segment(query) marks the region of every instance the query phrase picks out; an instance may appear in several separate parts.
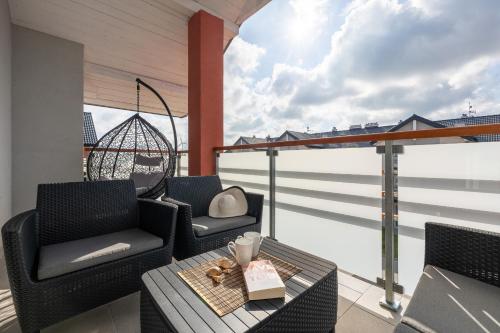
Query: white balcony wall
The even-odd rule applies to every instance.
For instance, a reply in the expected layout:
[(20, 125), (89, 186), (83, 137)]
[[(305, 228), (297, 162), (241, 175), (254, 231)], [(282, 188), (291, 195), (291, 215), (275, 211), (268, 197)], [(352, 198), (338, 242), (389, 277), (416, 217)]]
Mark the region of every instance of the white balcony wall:
[(498, 152), (500, 148), (500, 142), (487, 142), (483, 143), (468, 143), (437, 145), (407, 146), (399, 159), (399, 224), (400, 228), (399, 245), (399, 280), (407, 289), (407, 293), (412, 294), (423, 268), (425, 244), (423, 234), (425, 222), (437, 222), (463, 226), (496, 232), (500, 232), (500, 158)]
[[(277, 175), (276, 186), (276, 237), (280, 241), (334, 261), (340, 268), (372, 281), (381, 276), (382, 269), (381, 214), (381, 174), (382, 160), (373, 147), (340, 149), (279, 151), (276, 161)], [(429, 221), (447, 223), (500, 232), (500, 157), (496, 152), (500, 150), (500, 142), (462, 143), (406, 146), (403, 154), (399, 156), (399, 203), (398, 280), (405, 288), (405, 293), (412, 294), (423, 268), (424, 258), (424, 225)], [(248, 191), (263, 193), (268, 201), (268, 158), (264, 152), (222, 153), (220, 161), (220, 173), (224, 186), (241, 185)], [(265, 204), (263, 234), (269, 234), (268, 205)]]
[[(276, 159), (277, 178), (276, 183), (276, 238), (280, 241), (336, 262), (343, 269), (374, 281), (380, 275), (382, 262), (381, 251), (380, 197), (381, 193), (380, 177), (381, 169), (381, 157), (375, 153), (375, 148), (351, 149), (305, 150), (294, 150), (280, 151)], [(262, 234), (269, 234), (269, 206), (267, 205), (269, 176), (268, 172), (269, 160), (265, 152), (223, 153), (220, 162), (220, 175), (225, 186), (240, 185), (248, 191), (265, 194), (265, 202)]]
[(11, 118), (11, 27), (9, 10), (7, 0), (0, 0), (0, 227), (11, 215)]
[[(180, 162), (178, 159), (178, 161), (180, 164), (180, 175), (183, 176), (188, 176), (188, 169), (189, 159), (188, 154), (183, 154), (181, 157)], [(177, 174), (177, 169), (176, 171), (176, 176)]]
[[(373, 281), (381, 274), (381, 245), (380, 200), (381, 186), (379, 181), (375, 184), (366, 184), (365, 179), (378, 179), (381, 172), (381, 156), (376, 154), (375, 148), (349, 148), (345, 149), (313, 150), (298, 150), (280, 151), (276, 160), (278, 175), (277, 182), (278, 192), (276, 196), (277, 205), (276, 220), (276, 236), (280, 241), (297, 246), (307, 251), (328, 259), (336, 263), (345, 270)], [(350, 175), (356, 175), (356, 178), (349, 180)]]
[(83, 45), (32, 30), (13, 25), (12, 34), (13, 55), (12, 60), (12, 196), (13, 214), (35, 207), (37, 183), (82, 181), (83, 111)]
[[(269, 207), (267, 203), (269, 199), (268, 183), (268, 171), (269, 161), (266, 152), (237, 152), (233, 153), (224, 153), (220, 155), (219, 162), (219, 173), (224, 188), (236, 185), (240, 186), (249, 192), (264, 194), (264, 202), (262, 226), (262, 235), (269, 235)], [(260, 175), (254, 175), (250, 173), (257, 173)]]

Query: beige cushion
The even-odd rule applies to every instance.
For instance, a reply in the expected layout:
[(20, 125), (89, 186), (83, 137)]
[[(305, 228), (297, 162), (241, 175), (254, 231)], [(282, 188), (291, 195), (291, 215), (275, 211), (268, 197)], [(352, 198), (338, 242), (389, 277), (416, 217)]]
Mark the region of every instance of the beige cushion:
[(438, 267), (426, 266), (411, 300), (405, 312), (402, 322), (420, 332), (452, 332), (457, 333), (464, 332), (469, 333), (500, 332), (500, 288), (479, 281)]
[(47, 279), (97, 265), (137, 254), (163, 246), (163, 240), (156, 236), (140, 229), (136, 228), (118, 232), (72, 241), (56, 244), (41, 247), (39, 259), (38, 276), (39, 280)]

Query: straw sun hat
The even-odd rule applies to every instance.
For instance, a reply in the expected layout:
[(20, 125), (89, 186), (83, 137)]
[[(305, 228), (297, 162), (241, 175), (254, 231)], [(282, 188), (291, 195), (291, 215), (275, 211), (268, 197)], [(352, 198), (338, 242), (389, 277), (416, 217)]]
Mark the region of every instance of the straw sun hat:
[(230, 217), (241, 216), (246, 214), (248, 210), (248, 204), (246, 198), (245, 193), (243, 189), (237, 186), (233, 186), (214, 196), (209, 206), (209, 216), (215, 218), (225, 218)]

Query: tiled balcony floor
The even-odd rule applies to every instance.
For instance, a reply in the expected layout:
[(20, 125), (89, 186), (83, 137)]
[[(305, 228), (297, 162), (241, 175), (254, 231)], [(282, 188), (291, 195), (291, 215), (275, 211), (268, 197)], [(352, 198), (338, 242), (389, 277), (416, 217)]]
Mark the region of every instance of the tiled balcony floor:
[[(384, 293), (383, 289), (352, 276), (340, 270), (338, 274), (339, 282), (339, 290), (338, 319), (335, 332), (344, 333), (366, 332), (377, 333), (387, 333), (392, 332), (396, 323), (400, 320), (400, 313), (393, 313), (380, 307), (378, 303)], [(135, 293), (64, 321), (43, 330), (42, 333), (136, 333), (140, 332), (139, 313), (139, 293)], [(0, 258), (0, 332), (16, 333), (21, 332), (16, 318), (8, 283), (3, 258)], [(410, 299), (405, 295), (402, 299), (403, 311)]]

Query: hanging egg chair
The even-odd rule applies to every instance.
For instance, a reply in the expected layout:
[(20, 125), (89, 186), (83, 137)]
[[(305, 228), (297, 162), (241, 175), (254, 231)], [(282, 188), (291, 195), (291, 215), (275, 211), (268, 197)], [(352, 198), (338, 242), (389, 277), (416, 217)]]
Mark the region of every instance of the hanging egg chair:
[[(141, 80), (136, 78), (137, 86), (137, 113), (132, 116), (102, 136), (91, 150), (87, 162), (87, 175), (91, 181), (119, 179), (130, 179), (134, 180), (138, 197), (156, 199), (164, 192), (165, 178), (174, 176), (177, 152), (177, 140), (175, 124), (169, 108), (161, 96), (150, 86)], [(174, 145), (172, 145), (160, 131), (140, 116), (140, 89), (141, 85), (153, 92), (160, 100), (167, 111), (173, 131)]]

